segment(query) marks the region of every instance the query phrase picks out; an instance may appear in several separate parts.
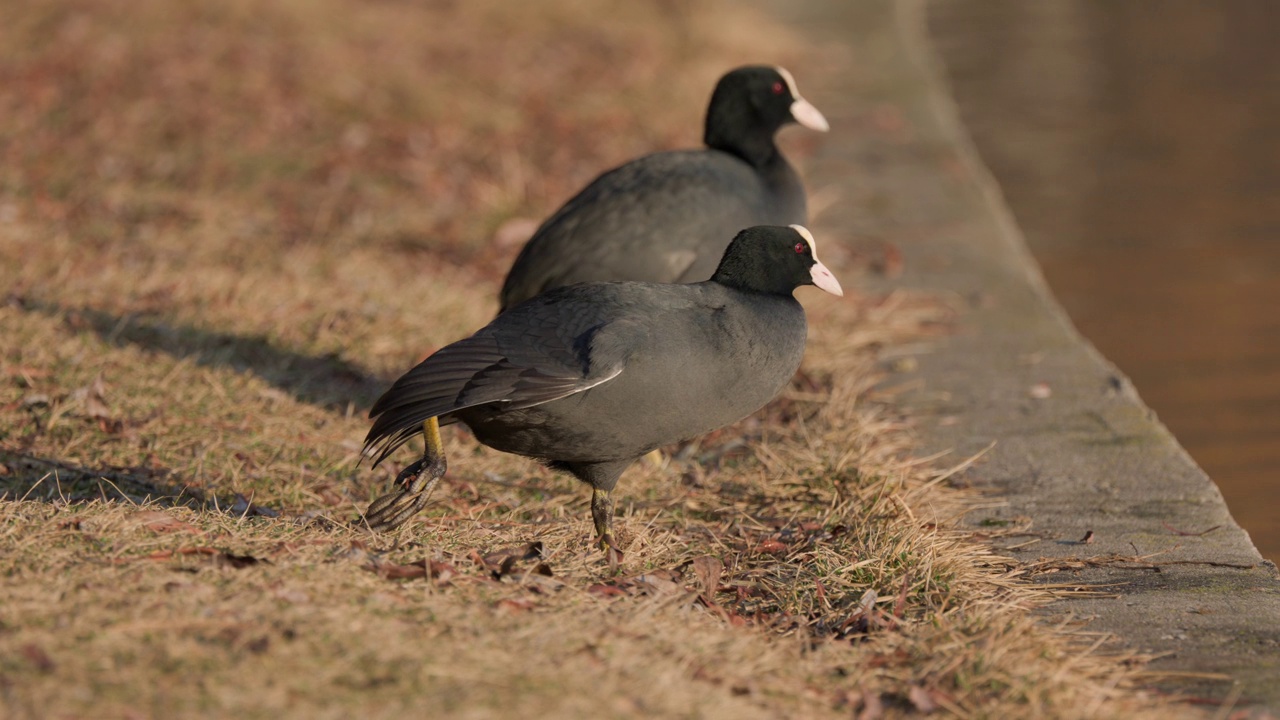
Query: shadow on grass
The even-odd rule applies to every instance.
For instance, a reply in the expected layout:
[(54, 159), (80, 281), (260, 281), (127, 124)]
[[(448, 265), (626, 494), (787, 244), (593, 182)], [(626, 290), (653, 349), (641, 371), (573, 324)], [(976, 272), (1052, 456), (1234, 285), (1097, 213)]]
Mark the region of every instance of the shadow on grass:
[(144, 466), (124, 467), (107, 466), (90, 468), (32, 455), (0, 447), (0, 461), (7, 471), (0, 478), (0, 500), (58, 503), (77, 503), (93, 501), (124, 502), (140, 505), (148, 503), (167, 507), (183, 506), (206, 511), (213, 510), (235, 515), (256, 515), (278, 517), (277, 511), (256, 504), (238, 493), (228, 499), (206, 494), (203, 490), (171, 482), (171, 473), (167, 469)]
[(345, 412), (350, 404), (358, 411), (367, 409), (391, 383), (390, 379), (375, 376), (364, 369), (335, 355), (311, 356), (277, 346), (268, 337), (212, 331), (133, 314), (119, 315), (91, 308), (68, 308), (55, 304), (23, 299), (18, 304), (24, 310), (62, 318), (73, 328), (92, 330), (110, 344), (122, 347), (130, 345), (166, 353), (178, 358), (192, 358), (201, 366), (233, 369), (253, 373), (301, 402)]

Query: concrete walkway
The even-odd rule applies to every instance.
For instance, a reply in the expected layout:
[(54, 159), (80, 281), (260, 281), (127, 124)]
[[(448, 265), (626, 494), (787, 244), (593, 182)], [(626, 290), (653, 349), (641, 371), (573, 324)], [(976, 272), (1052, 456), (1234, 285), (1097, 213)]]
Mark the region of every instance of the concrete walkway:
[(1025, 534), (1002, 536), (994, 544), (1023, 563), (1043, 563), (1037, 581), (1104, 584), (1109, 595), (1056, 602), (1049, 611), (1091, 619), (1088, 629), (1112, 634), (1128, 648), (1157, 654), (1153, 683), (1195, 696), (1280, 711), (1280, 581), (1230, 516), (1218, 490), (1141, 401), (1127, 379), (1080, 337), (1051, 296), (998, 191), (960, 125), (925, 34), (922, 0), (791, 3), (773, 1), (766, 7), (805, 36), (831, 49), (831, 65), (797, 73), (804, 93), (830, 118), (833, 130), (806, 173), (818, 212), (814, 224), (823, 236), (868, 248), (883, 240), (902, 250), (904, 274), (869, 290), (905, 287), (944, 292), (961, 310), (956, 333), (920, 350), (912, 371), (896, 374), (887, 384), (915, 387), (897, 398), (918, 422), (925, 452), (952, 449), (955, 462), (995, 444), (962, 478), (1008, 503), (970, 518), (976, 526), (1005, 530), (1025, 528)]

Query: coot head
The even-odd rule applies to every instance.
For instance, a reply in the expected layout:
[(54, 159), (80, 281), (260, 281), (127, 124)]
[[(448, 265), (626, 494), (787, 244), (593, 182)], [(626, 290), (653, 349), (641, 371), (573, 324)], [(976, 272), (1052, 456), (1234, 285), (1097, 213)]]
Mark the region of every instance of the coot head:
[(773, 148), (772, 137), (786, 123), (795, 122), (814, 130), (825, 131), (830, 128), (822, 114), (799, 94), (794, 78), (786, 69), (774, 66), (746, 66), (731, 71), (722, 77), (713, 92), (708, 111), (704, 139), (709, 147), (737, 154), (754, 163), (760, 159), (760, 155)]
[(833, 295), (843, 296), (842, 288), (827, 267), (818, 260), (814, 236), (802, 225), (785, 226), (758, 226), (742, 230), (727, 248), (719, 266), (711, 279), (724, 285), (746, 291), (776, 294), (790, 294), (800, 285), (813, 285)]

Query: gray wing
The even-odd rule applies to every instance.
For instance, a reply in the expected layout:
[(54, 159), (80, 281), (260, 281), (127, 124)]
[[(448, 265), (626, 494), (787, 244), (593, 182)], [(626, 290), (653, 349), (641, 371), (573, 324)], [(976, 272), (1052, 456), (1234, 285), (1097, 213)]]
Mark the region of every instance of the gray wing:
[(375, 451), (375, 465), (422, 430), (422, 423), (435, 416), (443, 425), (454, 421), (456, 411), (485, 404), (499, 404), (506, 409), (528, 408), (588, 390), (617, 376), (623, 370), (621, 361), (602, 368), (591, 363), (591, 339), (604, 323), (591, 322), (591, 317), (562, 318), (559, 313), (526, 312), (508, 313), (470, 337), (443, 348), (400, 377), (369, 411), (375, 421), (364, 442), (365, 451)]

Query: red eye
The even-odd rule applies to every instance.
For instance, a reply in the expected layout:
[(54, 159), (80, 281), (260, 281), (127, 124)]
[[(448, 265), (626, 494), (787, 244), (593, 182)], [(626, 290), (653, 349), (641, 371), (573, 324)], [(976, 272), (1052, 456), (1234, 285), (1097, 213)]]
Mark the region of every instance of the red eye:
[(771, 90), (773, 94), (778, 95), (782, 94), (784, 87), (783, 83), (779, 82), (775, 82), (772, 86)]
[(801, 242), (795, 244), (794, 249), (797, 254), (803, 254), (807, 251), (808, 247), (806, 243)]

